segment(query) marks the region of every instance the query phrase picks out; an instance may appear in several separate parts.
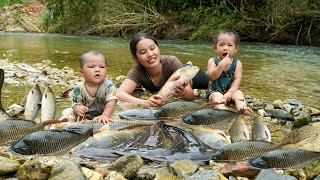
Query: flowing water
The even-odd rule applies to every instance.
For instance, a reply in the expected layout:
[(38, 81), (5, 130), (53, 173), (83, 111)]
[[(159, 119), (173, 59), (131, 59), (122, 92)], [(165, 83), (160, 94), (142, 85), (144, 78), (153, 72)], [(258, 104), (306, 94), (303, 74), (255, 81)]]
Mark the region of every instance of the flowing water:
[[(283, 100), (288, 99), (296, 99), (301, 101), (306, 105), (320, 108), (320, 47), (279, 45), (275, 44), (257, 43), (250, 43), (242, 42), (236, 57), (240, 59), (243, 64), (243, 77), (241, 88), (246, 94), (256, 98), (264, 99), (271, 102), (277, 99)], [(111, 38), (88, 36), (79, 36), (48, 34), (18, 33), (8, 33), (0, 32), (0, 59), (8, 59), (12, 62), (26, 62), (32, 64), (46, 60), (50, 60), (54, 63), (52, 67), (61, 68), (68, 66), (78, 72), (79, 66), (78, 58), (81, 54), (89, 50), (95, 49), (100, 51), (106, 55), (108, 60), (108, 74), (114, 77), (121, 75), (126, 75), (128, 71), (133, 64), (129, 49), (129, 45), (130, 39)], [(177, 56), (184, 63), (191, 61), (206, 71), (208, 59), (215, 54), (211, 41), (190, 42), (179, 40), (160, 40), (159, 43), (162, 54), (169, 54)], [(14, 103), (20, 103), (31, 88), (31, 86), (15, 88), (17, 87), (9, 84), (4, 84), (2, 98), (4, 107), (7, 107)], [(17, 49), (20, 53), (13, 55), (8, 55), (7, 50), (12, 50)], [(57, 88), (53, 88), (56, 95), (64, 90)], [(69, 103), (62, 105), (58, 105), (60, 109), (69, 105)], [(59, 100), (66, 103), (69, 100)]]

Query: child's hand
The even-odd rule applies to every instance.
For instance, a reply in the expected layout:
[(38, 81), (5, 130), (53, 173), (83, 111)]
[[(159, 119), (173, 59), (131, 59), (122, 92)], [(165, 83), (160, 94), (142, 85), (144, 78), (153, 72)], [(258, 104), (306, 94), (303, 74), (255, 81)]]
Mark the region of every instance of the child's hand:
[(146, 101), (146, 106), (149, 107), (155, 107), (159, 106), (163, 104), (162, 96), (158, 95), (154, 95), (152, 96), (148, 99)]
[(219, 64), (220, 64), (224, 67), (224, 71), (225, 71), (231, 66), (232, 62), (232, 58), (229, 57), (229, 54), (227, 54), (226, 57), (223, 58)]
[(230, 92), (226, 92), (223, 97), (224, 100), (225, 98), (226, 102), (230, 102), (232, 99), (232, 93)]
[(106, 124), (110, 122), (113, 122), (111, 118), (112, 117), (107, 116), (106, 114), (102, 114), (102, 115), (96, 117), (92, 120), (95, 121), (101, 122), (105, 124)]
[(73, 108), (74, 113), (77, 115), (82, 117), (85, 116), (85, 113), (88, 112), (89, 108), (83, 105), (75, 105)]

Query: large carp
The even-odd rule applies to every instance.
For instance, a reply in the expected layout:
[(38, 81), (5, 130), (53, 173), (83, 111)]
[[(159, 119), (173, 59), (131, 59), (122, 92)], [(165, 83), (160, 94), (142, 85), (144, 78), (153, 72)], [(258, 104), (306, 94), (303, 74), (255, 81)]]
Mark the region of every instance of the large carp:
[(236, 118), (242, 114), (243, 110), (240, 110), (236, 112), (231, 111), (222, 109), (218, 109), (208, 108), (207, 109), (203, 109), (201, 110), (195, 111), (182, 119), (182, 122), (186, 124), (193, 125), (223, 125)]
[(231, 142), (235, 142), (249, 140), (250, 138), (249, 133), (244, 117), (242, 117), (244, 116), (236, 118), (236, 119), (232, 124), (229, 131)]
[(1, 94), (4, 81), (4, 70), (2, 69), (0, 69), (0, 120), (5, 120), (9, 118), (10, 118), (10, 116), (3, 108), (1, 98)]
[(42, 97), (42, 94), (38, 84), (35, 84), (31, 90), (29, 92), (27, 96), (27, 99), (25, 105), (24, 116), (26, 120), (34, 120), (40, 108), (41, 101)]
[[(182, 85), (186, 82), (188, 82), (194, 78), (198, 72), (200, 68), (197, 66), (186, 66), (179, 69), (172, 74), (158, 93), (163, 99), (163, 101), (165, 101), (169, 99), (169, 98), (173, 96), (173, 89), (178, 85)], [(179, 77), (179, 79), (175, 80), (174, 79), (176, 78)]]
[(157, 116), (156, 118), (155, 114), (157, 110), (149, 109), (132, 109), (124, 111), (118, 113), (118, 116), (122, 119), (140, 120), (157, 120)]
[(308, 151), (300, 149), (283, 149), (279, 150), (276, 150), (268, 152), (265, 153), (253, 160), (249, 162), (249, 165), (255, 167), (255, 168), (266, 169), (272, 168), (277, 169), (287, 169), (300, 168), (310, 163), (320, 159), (320, 152), (316, 152)]
[(18, 140), (28, 134), (41, 130), (47, 125), (60, 122), (59, 120), (49, 120), (42, 123), (37, 124), (36, 122), (27, 120), (19, 119), (6, 119), (8, 120), (0, 121), (0, 144), (8, 144)]
[(268, 128), (258, 116), (255, 116), (254, 119), (254, 121), (252, 129), (252, 139), (255, 140), (267, 141), (271, 142), (271, 134), (269, 129)]
[(155, 116), (158, 118), (180, 118), (191, 113), (204, 107), (205, 106), (202, 106), (198, 103), (190, 101), (178, 101), (174, 102), (168, 103), (160, 107), (159, 110), (156, 111)]
[(51, 119), (54, 119), (55, 117), (56, 110), (56, 106), (54, 94), (52, 90), (49, 86), (47, 86), (43, 94), (41, 104), (41, 119), (40, 117), (41, 122)]
[(50, 155), (55, 155), (64, 154), (74, 147), (87, 139), (93, 135), (93, 131), (92, 126), (88, 125), (80, 124), (74, 124), (61, 131), (55, 130), (47, 130), (35, 132), (30, 134), (26, 136), (22, 139), (11, 146), (11, 149), (15, 152), (24, 155), (33, 155), (37, 154)]
[(232, 162), (248, 160), (256, 157), (266, 152), (281, 148), (283, 146), (280, 144), (275, 144), (270, 142), (262, 141), (238, 141), (240, 142), (235, 142), (231, 144), (223, 146), (221, 149), (216, 150), (211, 158), (212, 161), (219, 162)]

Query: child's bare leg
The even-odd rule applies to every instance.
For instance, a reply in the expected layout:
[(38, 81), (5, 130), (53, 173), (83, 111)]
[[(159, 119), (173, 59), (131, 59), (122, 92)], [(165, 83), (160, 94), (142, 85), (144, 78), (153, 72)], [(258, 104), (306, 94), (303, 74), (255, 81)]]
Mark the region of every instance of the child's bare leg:
[(224, 103), (222, 102), (226, 100), (223, 99), (223, 94), (222, 94), (218, 92), (216, 92), (212, 93), (209, 97), (209, 101), (214, 103), (214, 108), (219, 109), (227, 109)]
[(244, 96), (243, 92), (240, 90), (238, 90), (234, 92), (233, 91), (232, 98), (235, 103), (237, 110), (244, 109), (244, 114), (250, 116), (252, 112), (251, 108), (247, 107), (247, 106)]

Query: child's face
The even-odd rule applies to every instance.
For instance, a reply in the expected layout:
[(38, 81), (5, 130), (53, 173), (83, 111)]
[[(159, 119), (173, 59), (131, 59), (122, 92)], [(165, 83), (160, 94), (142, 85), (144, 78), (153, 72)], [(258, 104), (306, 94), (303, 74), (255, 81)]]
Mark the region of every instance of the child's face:
[(137, 58), (141, 65), (142, 65), (146, 68), (150, 68), (155, 67), (160, 64), (160, 50), (159, 48), (152, 39), (147, 39), (147, 38), (139, 41), (136, 46), (136, 52)]
[(85, 78), (85, 82), (94, 85), (98, 85), (102, 83), (105, 79), (107, 70), (106, 69), (106, 65), (104, 56), (100, 55), (88, 55), (85, 59), (83, 66), (82, 70), (81, 68), (80, 71), (81, 75)]
[(231, 35), (225, 34), (220, 34), (217, 39), (217, 44), (214, 45), (215, 52), (216, 52), (219, 57), (220, 61), (221, 60), (229, 54), (229, 57), (232, 58), (234, 54), (238, 51), (238, 45), (235, 44), (235, 37)]

